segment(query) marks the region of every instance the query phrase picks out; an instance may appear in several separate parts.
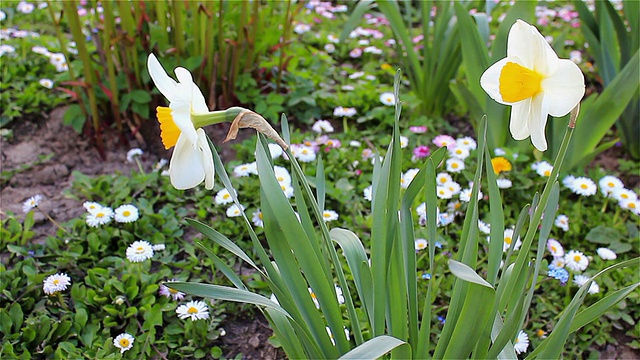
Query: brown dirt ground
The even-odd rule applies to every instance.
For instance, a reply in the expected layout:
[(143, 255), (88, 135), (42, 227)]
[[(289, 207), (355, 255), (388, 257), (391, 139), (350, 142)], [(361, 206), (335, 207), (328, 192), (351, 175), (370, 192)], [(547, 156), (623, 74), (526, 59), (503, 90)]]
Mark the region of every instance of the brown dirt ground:
[[(126, 153), (130, 148), (141, 147), (145, 152), (142, 158), (145, 169), (150, 170), (160, 158), (168, 158), (171, 153), (154, 144), (142, 144), (135, 139), (131, 139), (126, 147), (118, 144), (116, 135), (105, 133), (106, 157), (102, 159), (91, 140), (63, 125), (62, 120), (65, 108), (58, 108), (52, 112), (48, 118), (37, 121), (24, 121), (13, 126), (13, 137), (9, 140), (2, 139), (0, 143), (0, 169), (3, 175), (0, 181), (0, 217), (4, 217), (9, 211), (22, 218), (22, 203), (30, 197), (40, 193), (45, 198), (38, 207), (58, 222), (62, 223), (81, 216), (85, 213), (82, 202), (65, 196), (63, 191), (70, 188), (73, 181), (72, 171), (78, 171), (86, 175), (95, 175), (115, 173), (129, 174), (133, 170), (137, 170), (137, 165), (126, 161)], [(272, 333), (265, 318), (257, 315), (256, 317), (232, 319), (222, 324), (227, 334), (221, 338), (223, 354), (226, 358), (233, 358), (242, 353), (242, 359), (279, 359), (284, 357), (282, 350), (269, 345), (268, 340)], [(35, 225), (33, 229), (36, 233), (34, 241), (42, 241), (49, 235), (54, 236), (57, 228), (39, 212), (34, 212)], [(228, 129), (223, 125), (207, 130), (213, 140), (223, 139)], [(230, 145), (226, 144), (221, 147), (221, 157), (230, 158), (233, 153)], [(40, 159), (49, 156), (44, 162)]]

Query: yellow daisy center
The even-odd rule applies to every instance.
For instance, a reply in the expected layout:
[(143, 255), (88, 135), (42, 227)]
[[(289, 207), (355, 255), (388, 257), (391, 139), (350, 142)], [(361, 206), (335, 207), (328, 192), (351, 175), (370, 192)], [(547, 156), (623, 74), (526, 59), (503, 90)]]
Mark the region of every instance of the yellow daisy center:
[(258, 214), (259, 219), (263, 220), (261, 219), (263, 219), (263, 214), (261, 213)]
[(551, 248), (552, 252), (556, 252), (557, 250), (558, 249), (554, 246), (551, 246)]
[(127, 210), (125, 210), (122, 215), (126, 217), (129, 217), (131, 214), (131, 212)]
[(608, 184), (607, 182), (607, 186), (612, 188), (616, 186), (615, 185), (613, 182), (609, 182)]
[(574, 259), (575, 262), (580, 262), (581, 258), (581, 256), (579, 255), (575, 255), (573, 259)]
[(544, 336), (545, 335), (545, 331), (541, 329), (538, 329), (536, 333), (537, 336), (540, 337)]
[(144, 247), (140, 246), (139, 246), (135, 249), (137, 254), (141, 254), (144, 253)]
[(125, 348), (129, 346), (130, 345), (130, 341), (126, 338), (123, 338), (119, 340), (119, 343), (121, 347)]
[(510, 245), (512, 242), (512, 238), (508, 236), (504, 238), (504, 241), (505, 243)]
[(507, 62), (507, 64), (502, 68), (499, 79), (499, 91), (504, 101), (509, 102), (518, 102), (525, 99), (533, 97), (541, 91), (541, 83), (543, 76), (535, 71), (524, 67), (514, 62)]
[(624, 199), (628, 199), (629, 196), (627, 194), (623, 193), (619, 195), (621, 196), (620, 197)]
[(53, 279), (53, 284), (55, 285), (59, 285), (60, 281), (59, 279), (55, 279), (54, 281)]
[(458, 164), (454, 162), (454, 164), (453, 162), (451, 166), (453, 169), (457, 169), (459, 165)]
[(324, 212), (323, 217), (328, 218), (332, 215), (328, 213), (325, 213)]
[(167, 107), (160, 107), (160, 106), (156, 108), (157, 112), (157, 117), (160, 124), (162, 142), (166, 149), (173, 147), (177, 142), (179, 136), (181, 132), (173, 120), (172, 114), (172, 110)]
[(97, 213), (96, 216), (97, 218), (101, 218), (105, 216), (104, 213)]
[(173, 294), (179, 293), (178, 292), (178, 291), (172, 288), (168, 288), (170, 293)]
[(550, 176), (551, 171), (549, 170), (545, 170), (544, 172), (544, 176)]
[(223, 197), (223, 199), (227, 199), (231, 196), (228, 194), (224, 194)]
[(190, 306), (187, 312), (187, 313), (192, 314), (198, 313), (198, 309), (197, 308), (192, 306), (191, 308)]
[(630, 202), (628, 205), (628, 206), (630, 209), (634, 209), (636, 208), (636, 204), (634, 202)]
[(581, 183), (580, 187), (583, 189), (587, 189), (588, 187), (588, 185), (583, 183), (582, 185)]
[(443, 178), (440, 179), (440, 182), (444, 184), (445, 183), (447, 182), (447, 179), (443, 177)]

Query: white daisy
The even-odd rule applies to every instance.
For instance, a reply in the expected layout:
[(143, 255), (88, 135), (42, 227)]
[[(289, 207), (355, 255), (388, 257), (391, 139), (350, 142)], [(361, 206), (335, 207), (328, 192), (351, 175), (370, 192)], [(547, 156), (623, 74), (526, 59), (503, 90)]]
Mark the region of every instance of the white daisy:
[(106, 224), (110, 222), (114, 215), (114, 213), (112, 209), (108, 207), (102, 207), (89, 213), (86, 218), (86, 222), (89, 226), (94, 227), (98, 227), (98, 226)]
[(232, 204), (226, 211), (227, 218), (228, 217), (236, 217), (241, 216), (243, 211), (244, 211), (244, 206), (240, 205), (239, 207), (237, 204)]
[(562, 182), (565, 187), (570, 188), (571, 188), (574, 180), (575, 180), (575, 176), (571, 175), (567, 175), (567, 176), (563, 178)]
[(406, 189), (408, 187), (419, 171), (419, 169), (415, 168), (414, 168), (407, 170), (401, 177), (401, 187)]
[(477, 146), (476, 142), (473, 138), (469, 137), (464, 137), (456, 139), (456, 147), (463, 147), (469, 150), (475, 150)]
[(23, 206), (23, 213), (27, 213), (38, 206), (42, 200), (43, 199), (42, 195), (38, 194), (37, 194), (24, 201)]
[(208, 307), (204, 301), (194, 300), (179, 306), (176, 310), (177, 315), (181, 319), (185, 319), (189, 318), (193, 321), (209, 318)]
[(288, 170), (285, 168), (281, 166), (274, 166), (274, 171), (277, 181), (282, 185), (291, 185), (291, 176)]
[(244, 177), (254, 174), (252, 175), (257, 175), (257, 166), (256, 162), (251, 162), (253, 163), (248, 163), (239, 165), (235, 167), (233, 171), (233, 175), (237, 177)]
[(52, 89), (54, 84), (54, 83), (51, 79), (45, 78), (43, 78), (39, 80), (39, 84), (44, 87), (48, 89)]
[(71, 284), (71, 279), (67, 274), (63, 273), (57, 273), (50, 276), (45, 279), (43, 283), (43, 289), (46, 294), (50, 295), (58, 292), (63, 291)]
[(178, 280), (173, 279), (168, 281), (161, 285), (159, 290), (159, 294), (168, 298), (172, 297), (174, 301), (183, 300), (186, 294), (177, 290), (171, 288), (164, 284), (172, 282), (176, 282)]
[(557, 240), (549, 238), (547, 242), (547, 247), (552, 256), (556, 257), (560, 257), (564, 256), (564, 250), (562, 245)]
[(621, 202), (623, 201), (630, 200), (634, 201), (638, 199), (638, 198), (637, 194), (633, 191), (625, 188), (620, 188), (622, 189), (618, 189), (614, 190), (613, 197), (617, 200)]
[(504, 178), (498, 178), (496, 180), (498, 188), (503, 189), (511, 188), (512, 186), (512, 181), (508, 179)]
[(436, 190), (436, 194), (438, 198), (443, 199), (451, 199), (453, 195), (451, 191), (448, 187), (442, 186), (437, 186)]
[(294, 156), (299, 160), (302, 162), (311, 162), (315, 160), (316, 158), (316, 154), (313, 148), (305, 145), (301, 145), (293, 149), (292, 147), (292, 151), (295, 149), (295, 151)]
[(554, 224), (558, 227), (565, 231), (565, 232), (569, 230), (569, 217), (563, 214), (559, 214), (555, 220)]
[(116, 222), (122, 223), (126, 223), (135, 222), (139, 217), (139, 212), (137, 207), (131, 204), (122, 205), (115, 209), (115, 214), (114, 218)]
[(319, 302), (317, 298), (317, 296), (313, 290), (309, 286), (308, 290), (311, 297), (313, 301), (315, 306), (319, 309), (320, 307)]
[(83, 206), (87, 211), (91, 213), (100, 209), (104, 206), (100, 203), (87, 201), (83, 203)]
[(610, 175), (608, 175), (601, 178), (598, 183), (602, 194), (607, 197), (612, 196), (615, 190), (624, 188), (622, 181), (617, 177)]
[(588, 267), (589, 263), (588, 259), (582, 252), (574, 250), (570, 250), (569, 252), (565, 254), (565, 259), (566, 267), (571, 270), (575, 272), (579, 272), (583, 271)]
[(572, 185), (571, 190), (575, 193), (579, 195), (586, 196), (590, 196), (594, 195), (597, 191), (597, 187), (595, 183), (591, 179), (584, 177), (578, 177), (574, 179)]
[(340, 304), (344, 304), (345, 303), (345, 299), (343, 295), (343, 292), (340, 286), (336, 285), (334, 285), (336, 293), (338, 303)]
[[(589, 279), (589, 277), (588, 276), (580, 275), (575, 275), (573, 280), (574, 284), (575, 284), (580, 287), (584, 285)], [(600, 290), (599, 285), (594, 281), (592, 281), (589, 287), (588, 292), (591, 294), (595, 294), (599, 292)]]
[(252, 221), (255, 226), (259, 227), (263, 227), (264, 226), (263, 219), (263, 215), (262, 213), (259, 209), (252, 213)]
[(564, 268), (566, 264), (564, 258), (565, 257), (554, 257), (551, 263), (555, 268)]
[(293, 197), (294, 193), (294, 190), (292, 186), (290, 185), (280, 184), (281, 188), (283, 191), (284, 195), (288, 198), (289, 198)]
[(135, 157), (137, 156), (141, 156), (143, 153), (143, 151), (139, 148), (134, 148), (132, 149), (131, 149), (127, 152), (126, 157), (127, 161), (130, 163), (134, 162)]
[[(512, 243), (513, 243), (514, 229), (505, 229), (504, 231), (504, 235), (503, 250), (504, 252), (508, 251)], [(514, 251), (519, 249), (522, 243), (519, 236), (518, 237), (515, 241), (515, 243), (513, 249)]]
[(613, 251), (607, 248), (598, 248), (596, 251), (599, 256), (604, 260), (614, 260), (617, 258), (617, 254)]
[[(466, 188), (460, 192), (459, 197), (460, 201), (467, 202), (469, 202), (472, 194), (472, 189), (470, 188)], [(483, 194), (480, 190), (478, 193), (478, 201), (482, 199), (483, 198)]]
[(165, 244), (155, 244), (151, 246), (153, 247), (151, 248), (155, 251), (153, 252), (161, 251), (165, 250), (166, 247)]
[(461, 191), (461, 185), (454, 181), (450, 181), (441, 186), (443, 186), (447, 188), (451, 191), (452, 195), (458, 195)]
[(338, 213), (332, 210), (324, 210), (322, 216), (323, 216), (323, 220), (326, 222), (337, 220), (339, 217)]
[(452, 182), (453, 180), (450, 174), (443, 172), (439, 173), (438, 173), (436, 177), (436, 181), (437, 185), (443, 185), (447, 183)]
[(228, 204), (234, 201), (229, 191), (225, 188), (224, 188), (217, 192), (215, 197), (214, 200), (216, 204), (217, 205), (221, 205)]
[(131, 349), (135, 340), (133, 336), (127, 333), (123, 333), (119, 335), (113, 340), (114, 346), (120, 349), (121, 354), (125, 352), (126, 351)]
[(450, 149), (449, 148), (449, 152), (450, 156), (462, 160), (466, 159), (470, 154), (470, 152), (468, 148), (455, 146), (457, 147)]
[(538, 175), (539, 175), (543, 177), (548, 177), (550, 176), (553, 169), (553, 165), (552, 165), (546, 161), (542, 161), (537, 163), (532, 164), (532, 169), (534, 169)]
[(126, 251), (126, 256), (129, 261), (134, 262), (142, 262), (153, 257), (154, 251), (151, 245), (148, 241), (140, 240), (136, 241), (129, 246)]
[(372, 185), (369, 185), (369, 186), (365, 188), (363, 192), (363, 196), (365, 200), (372, 201)]
[(420, 238), (419, 238), (415, 240), (414, 245), (416, 251), (422, 250), (427, 248), (428, 247), (428, 243), (426, 239)]
[(399, 137), (400, 143), (400, 148), (406, 148), (409, 144), (409, 139), (405, 136), (401, 136)]
[(520, 330), (514, 343), (514, 349), (518, 355), (519, 354), (526, 352), (529, 345), (529, 340), (528, 336), (524, 331)]
[(490, 225), (480, 220), (478, 220), (478, 225), (479, 231), (487, 235), (491, 234), (490, 233)]
[(276, 159), (282, 156), (283, 154), (282, 146), (281, 148), (278, 144), (270, 143), (268, 145), (269, 152), (272, 159)]
[(318, 133), (329, 133), (334, 132), (334, 129), (330, 122), (326, 120), (318, 120), (313, 124), (312, 129), (314, 131)]
[(620, 200), (619, 202), (619, 206), (623, 209), (632, 211), (634, 214), (639, 215), (640, 213), (640, 202), (636, 199), (627, 199), (625, 200)]
[(455, 173), (458, 173), (465, 169), (465, 165), (463, 161), (457, 158), (452, 157), (446, 160), (446, 167), (447, 171)]
[(389, 92), (385, 92), (380, 95), (380, 102), (385, 105), (390, 106), (395, 105), (396, 103), (395, 95), (393, 93)]

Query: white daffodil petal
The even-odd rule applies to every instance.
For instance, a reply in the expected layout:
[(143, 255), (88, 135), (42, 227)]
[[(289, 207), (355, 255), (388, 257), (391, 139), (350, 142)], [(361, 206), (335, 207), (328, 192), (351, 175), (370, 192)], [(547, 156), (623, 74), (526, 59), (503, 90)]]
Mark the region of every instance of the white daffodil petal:
[(204, 97), (201, 90), (199, 88), (193, 81), (192, 74), (186, 69), (181, 67), (177, 67), (174, 71), (180, 83), (185, 85), (185, 94), (189, 96), (191, 107), (190, 111), (197, 114), (201, 113), (205, 113), (209, 111)]
[(190, 106), (189, 102), (181, 101), (172, 101), (169, 105), (172, 111), (172, 118), (174, 123), (180, 130), (183, 135), (187, 137), (188, 141), (191, 143), (197, 143), (197, 136), (195, 128), (191, 120), (190, 110)]
[(174, 101), (177, 87), (177, 83), (167, 74), (162, 66), (157, 59), (154, 54), (149, 54), (147, 63), (150, 76), (158, 89), (169, 101)]
[(503, 104), (508, 105), (512, 104), (504, 101), (500, 92), (499, 87), (499, 80), (503, 67), (509, 62), (513, 60), (509, 58), (505, 58), (490, 66), (482, 75), (480, 79), (480, 83), (482, 88), (487, 92), (489, 96), (497, 102)]
[(215, 170), (214, 166), (212, 153), (205, 132), (202, 128), (197, 130), (198, 140), (198, 146), (202, 154), (202, 164), (204, 172), (205, 178), (205, 188), (209, 190), (213, 189), (214, 184)]
[(517, 20), (512, 26), (509, 32), (507, 42), (507, 57), (517, 56), (522, 62), (519, 64), (529, 69), (534, 69), (535, 59), (539, 52), (539, 48), (536, 42), (536, 34), (541, 36), (534, 27), (521, 20)]
[(585, 88), (584, 77), (579, 67), (570, 60), (564, 59), (559, 59), (557, 71), (552, 75), (546, 78), (542, 81), (541, 85), (545, 94), (545, 100), (547, 101), (549, 114), (555, 117), (560, 117), (565, 115), (573, 109), (583, 97), (585, 92)]
[(530, 136), (529, 119), (531, 112), (532, 103), (531, 99), (526, 99), (524, 100), (512, 105), (511, 113), (510, 118), (510, 130), (512, 137), (516, 140), (523, 140)]
[(169, 172), (172, 185), (178, 190), (182, 190), (192, 188), (201, 183), (205, 178), (205, 170), (203, 166), (203, 153), (199, 148), (195, 142), (190, 142), (183, 133), (178, 138), (170, 163)]
[(540, 151), (547, 151), (547, 143), (545, 134), (545, 130), (548, 117), (547, 94), (539, 94), (531, 100), (531, 111), (528, 123), (529, 130), (531, 134), (531, 140), (533, 145)]

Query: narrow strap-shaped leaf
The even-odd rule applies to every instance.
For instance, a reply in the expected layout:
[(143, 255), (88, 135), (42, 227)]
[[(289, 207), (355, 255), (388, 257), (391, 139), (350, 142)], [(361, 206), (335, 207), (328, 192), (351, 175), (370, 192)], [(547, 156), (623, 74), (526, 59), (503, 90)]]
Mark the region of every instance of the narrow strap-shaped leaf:
[(188, 218), (184, 220), (192, 227), (204, 235), (232, 253), (237, 256), (241, 259), (246, 262), (259, 272), (262, 272), (260, 268), (254, 263), (242, 249), (230, 240), (225, 236), (207, 225), (197, 220)]
[(232, 269), (214, 253), (200, 242), (199, 240), (194, 243), (213, 261), (215, 266), (239, 289), (246, 290), (248, 289), (246, 287), (240, 278), (233, 269)]
[(571, 324), (569, 332), (572, 333), (593, 321), (601, 317), (606, 312), (629, 295), (637, 288), (640, 286), (640, 283), (636, 283), (615, 291), (609, 294), (599, 301), (578, 313), (576, 315)]
[(176, 290), (184, 292), (195, 296), (211, 298), (221, 300), (232, 301), (252, 304), (271, 308), (290, 318), (291, 317), (286, 310), (279, 305), (267, 298), (258, 294), (253, 293), (249, 291), (230, 287), (211, 284), (207, 284), (188, 282), (168, 282), (165, 285)]
[(481, 334), (494, 313), (478, 310), (490, 308), (494, 301), (495, 293), (494, 288), (466, 264), (449, 259), (449, 267), (451, 271), (455, 276), (469, 284), (468, 290), (459, 316), (446, 349), (442, 358), (449, 359), (455, 359), (468, 358), (480, 338), (477, 334)]
[(385, 335), (381, 335), (367, 341), (338, 358), (342, 360), (371, 359), (377, 359), (388, 353), (399, 346), (406, 344), (404, 341)]

